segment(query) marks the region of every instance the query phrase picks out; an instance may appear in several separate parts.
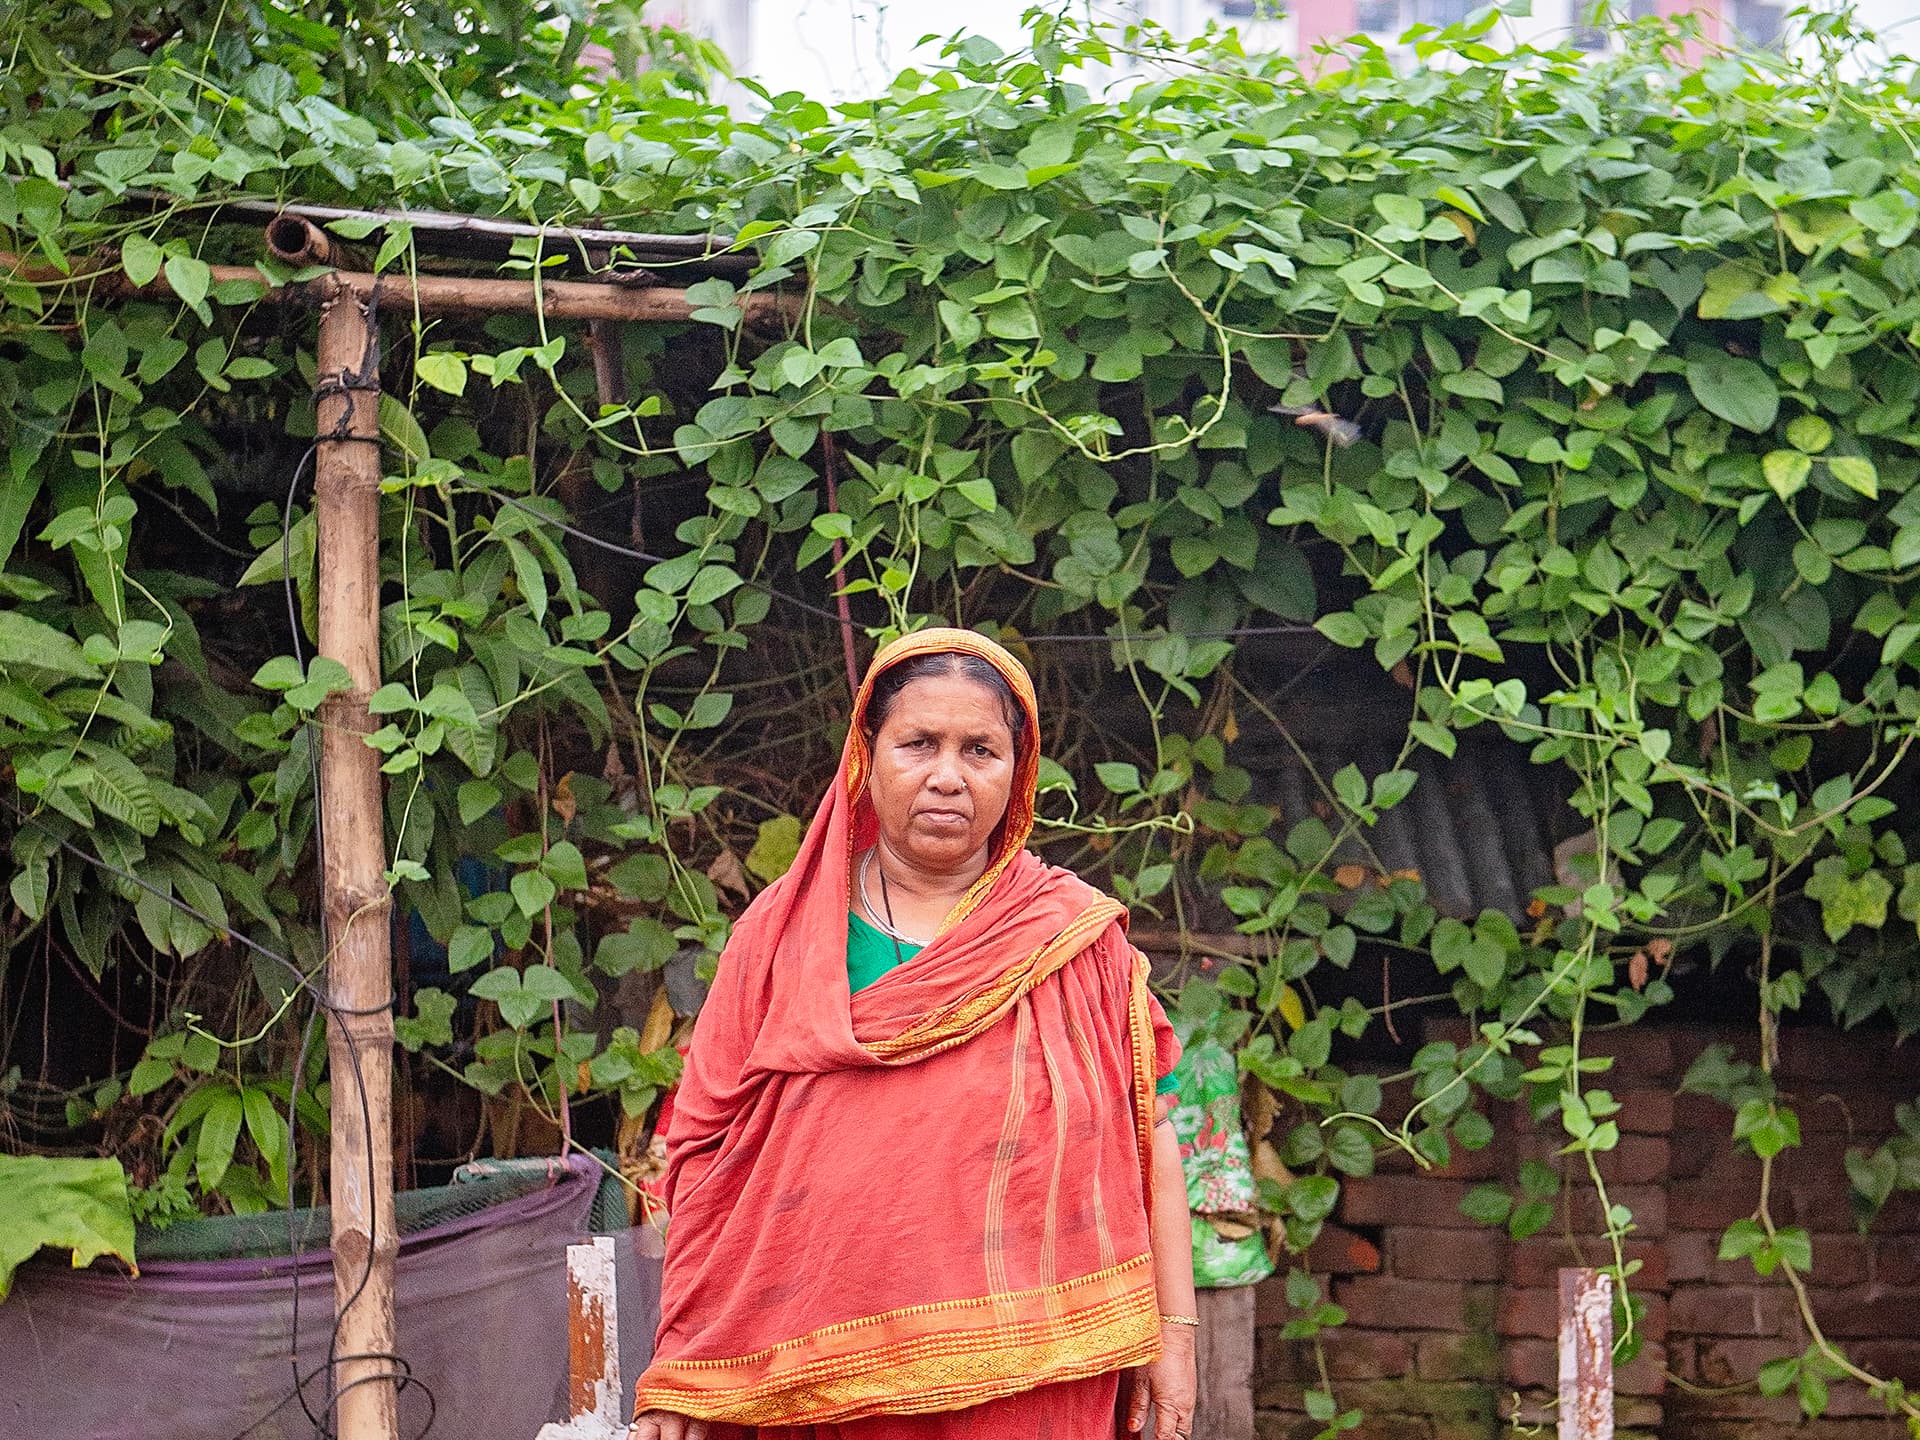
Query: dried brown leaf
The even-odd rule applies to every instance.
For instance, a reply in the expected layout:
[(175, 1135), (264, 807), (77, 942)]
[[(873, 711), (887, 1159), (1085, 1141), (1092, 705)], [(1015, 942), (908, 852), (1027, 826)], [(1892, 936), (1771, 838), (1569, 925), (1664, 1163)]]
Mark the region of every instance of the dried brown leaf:
[(724, 848), (707, 868), (706, 875), (719, 888), (732, 891), (744, 898), (751, 894), (748, 882), (740, 860), (730, 848)]

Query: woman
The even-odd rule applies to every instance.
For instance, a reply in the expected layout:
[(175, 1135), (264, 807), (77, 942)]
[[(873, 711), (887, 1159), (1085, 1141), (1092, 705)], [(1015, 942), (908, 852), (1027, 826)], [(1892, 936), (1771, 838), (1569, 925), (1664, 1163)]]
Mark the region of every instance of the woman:
[(936, 628), (898, 640), (878, 654), (857, 698), (840, 769), (788, 873), (755, 900), (736, 927), (697, 1025), (669, 1131), (668, 1247), (656, 1357), (639, 1383), (632, 1440), (1090, 1440), (1115, 1434), (1120, 1371), (1133, 1369), (1126, 1425), (1141, 1432), (1151, 1403), (1157, 1440), (1186, 1437), (1194, 1404), (1194, 1305), (1185, 1192), (1171, 1126), (1155, 1123), (1154, 1088), (1179, 1053), (1115, 901), (1027, 852), (1040, 752), (1032, 681), (1007, 651), (972, 632)]

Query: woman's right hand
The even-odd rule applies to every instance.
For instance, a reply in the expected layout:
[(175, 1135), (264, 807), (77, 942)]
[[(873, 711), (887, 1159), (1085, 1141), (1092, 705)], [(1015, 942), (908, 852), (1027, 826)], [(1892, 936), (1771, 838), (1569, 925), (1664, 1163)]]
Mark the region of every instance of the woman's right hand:
[(627, 1433), (627, 1440), (706, 1440), (708, 1429), (707, 1422), (672, 1412), (657, 1410), (650, 1410), (636, 1416)]

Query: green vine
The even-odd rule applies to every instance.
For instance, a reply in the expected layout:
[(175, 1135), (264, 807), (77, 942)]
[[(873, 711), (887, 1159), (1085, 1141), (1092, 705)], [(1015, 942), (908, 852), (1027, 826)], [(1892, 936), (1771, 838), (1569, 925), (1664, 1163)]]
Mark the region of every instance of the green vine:
[[(1566, 1184), (1594, 1191), (1616, 1279), (1631, 1287), (1634, 1219), (1605, 1183), (1622, 1124), (1593, 1036), (1671, 1001), (1683, 962), (1733, 991), (1757, 974), (1760, 1065), (1714, 1053), (1688, 1082), (1726, 1099), (1767, 1180), (1723, 1249), (1784, 1280), (1814, 1343), (1756, 1377), (1817, 1415), (1842, 1379), (1920, 1421), (1900, 1382), (1867, 1373), (1826, 1337), (1809, 1302), (1810, 1241), (1773, 1221), (1765, 1186), (1798, 1124), (1771, 1084), (1773, 1033), (1784, 1017), (1913, 1032), (1920, 1013), (1920, 869), (1902, 796), (1919, 714), (1920, 157), (1907, 69), (1843, 78), (1865, 43), (1828, 16), (1808, 19), (1818, 63), (1725, 53), (1683, 72), (1659, 23), (1625, 27), (1615, 59), (1500, 45), (1498, 10), (1413, 38), (1430, 67), (1402, 75), (1364, 45), (1317, 78), (1220, 33), (1192, 43), (1037, 10), (1016, 54), (974, 38), (838, 114), (800, 96), (762, 96), (736, 116), (704, 93), (720, 57), (619, 7), (417, 5), (394, 17), (349, 0), (174, 20), (108, 0), (77, 22), (61, 7), (13, 6), (0, 29), (0, 757), (13, 876), (1, 925), (9, 1045), (29, 1030), (24, 965), (67, 966), (91, 987), (151, 975), (155, 1016), (108, 1072), (58, 1082), (65, 1126), (35, 1123), (19, 1148), (120, 1157), (145, 1219), (317, 1195), (324, 1115), (291, 981), (324, 970), (312, 880), (315, 715), (349, 677), (313, 647), (317, 533), (303, 477), (314, 429), (312, 327), (242, 200), (380, 207), (329, 227), (353, 263), (404, 280), (447, 270), (685, 288), (687, 323), (588, 329), (547, 312), (466, 322), (389, 304), (382, 356), (383, 684), (371, 697), (388, 797), (389, 884), (421, 941), (399, 1034), (411, 1083), (480, 1091), (488, 1148), (609, 1141), (632, 1179), (687, 1029), (685, 985), (710, 971), (742, 904), (787, 865), (846, 723), (844, 612), (862, 644), (938, 617), (993, 629), (1030, 659), (1050, 715), (1039, 845), (1176, 933), (1175, 1015), (1239, 1053), (1275, 1243), (1300, 1254), (1388, 1147), (1433, 1167), (1494, 1139), (1484, 1100), (1521, 1100), (1564, 1135), (1560, 1160), (1468, 1197), (1474, 1217), (1533, 1234)], [(1560, 871), (1524, 911), (1443, 912), (1423, 877), (1386, 864), (1377, 828), (1447, 761), (1515, 748), (1553, 779)], [(1300, 740), (1288, 695), (1347, 687), (1395, 730), (1372, 774)], [(1920, 1121), (1848, 1158), (1861, 1223), (1920, 1180)], [(448, 253), (420, 210), (492, 215), (530, 228), (491, 261)], [(1296, 1269), (1288, 1337), (1317, 1341), (1345, 1317)], [(578, 244), (578, 226), (721, 238), (703, 252)], [(1308, 813), (1281, 813), (1257, 774), (1263, 744), (1308, 777)], [(1327, 1436), (1355, 1427), (1323, 1364), (1307, 1408)], [(1458, 1019), (1457, 1038), (1402, 1045), (1396, 1017)], [(1362, 979), (1360, 956), (1423, 976), (1411, 997)], [(1139, 83), (1099, 99), (1090, 78), (1123, 59)], [(590, 41), (620, 58), (614, 76), (579, 70)], [(1399, 1060), (1357, 1060), (1383, 1034)]]

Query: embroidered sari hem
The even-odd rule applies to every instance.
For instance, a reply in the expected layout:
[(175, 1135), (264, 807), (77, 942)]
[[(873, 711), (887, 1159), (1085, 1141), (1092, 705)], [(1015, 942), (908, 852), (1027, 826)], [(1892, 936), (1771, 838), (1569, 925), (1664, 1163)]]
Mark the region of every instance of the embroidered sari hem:
[(1031, 1389), (1145, 1363), (1159, 1354), (1159, 1329), (1150, 1255), (1142, 1255), (1110, 1269), (1055, 1286), (912, 1307), (830, 1326), (751, 1354), (731, 1358), (656, 1361), (640, 1384), (635, 1410), (657, 1409), (743, 1425), (805, 1425), (850, 1420), (877, 1413), (917, 1413), (957, 1409)]

